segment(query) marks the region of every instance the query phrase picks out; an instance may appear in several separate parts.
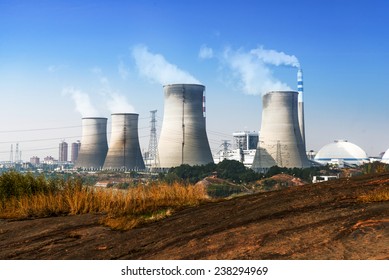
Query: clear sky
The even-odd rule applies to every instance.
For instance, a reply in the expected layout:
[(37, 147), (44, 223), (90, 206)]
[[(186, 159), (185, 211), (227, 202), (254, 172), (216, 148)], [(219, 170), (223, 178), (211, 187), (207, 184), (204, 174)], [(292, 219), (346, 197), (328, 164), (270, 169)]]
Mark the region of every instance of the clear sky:
[(23, 161), (28, 161), (30, 157), (36, 155), (42, 158), (48, 155), (58, 158), (58, 144), (63, 139), (69, 143), (81, 138), (81, 115), (109, 117), (112, 112), (133, 111), (139, 113), (139, 133), (142, 151), (147, 151), (150, 131), (150, 110), (158, 110), (158, 133), (162, 125), (163, 111), (163, 83), (199, 82), (206, 86), (207, 104), (207, 131), (212, 151), (217, 152), (222, 140), (232, 140), (232, 132), (244, 130), (259, 131), (261, 122), (261, 92), (282, 87), (297, 90), (297, 60), (304, 72), (304, 93), (307, 149), (317, 150), (336, 139), (346, 139), (360, 146), (372, 157), (389, 148), (389, 113), (387, 109), (389, 102), (389, 2), (373, 0), (261, 1), (238, 0), (210, 1), (195, 0), (169, 1), (156, 0), (108, 1), (0, 0), (0, 160), (9, 160), (11, 144), (19, 143)]

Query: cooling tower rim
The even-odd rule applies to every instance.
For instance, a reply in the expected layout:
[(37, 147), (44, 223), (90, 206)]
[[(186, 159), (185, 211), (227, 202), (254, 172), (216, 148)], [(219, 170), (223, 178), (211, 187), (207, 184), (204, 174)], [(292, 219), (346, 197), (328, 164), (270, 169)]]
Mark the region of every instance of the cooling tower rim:
[(275, 91), (270, 91), (265, 94), (265, 95), (275, 93), (286, 93), (284, 94), (290, 93), (294, 93), (298, 94), (298, 91), (288, 90), (273, 90)]
[(108, 118), (102, 117), (84, 117), (81, 119), (103, 119), (108, 120)]
[(111, 116), (118, 115), (135, 115), (139, 116), (139, 114), (137, 113), (112, 113)]
[(172, 87), (181, 86), (179, 87), (186, 86), (197, 86), (205, 88), (205, 85), (199, 84), (191, 84), (180, 83), (176, 84), (169, 84), (163, 85), (164, 89), (166, 87)]

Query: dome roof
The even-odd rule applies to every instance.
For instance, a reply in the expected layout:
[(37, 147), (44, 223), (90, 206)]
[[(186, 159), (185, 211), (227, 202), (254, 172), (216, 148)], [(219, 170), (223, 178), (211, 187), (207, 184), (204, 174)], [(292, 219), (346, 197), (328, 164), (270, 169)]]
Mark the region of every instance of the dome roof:
[(365, 151), (358, 146), (345, 140), (338, 140), (326, 145), (322, 148), (318, 152), (315, 157), (315, 161), (319, 162), (324, 163), (330, 162), (336, 160), (342, 161), (351, 164), (356, 164), (358, 165), (363, 163), (369, 159)]

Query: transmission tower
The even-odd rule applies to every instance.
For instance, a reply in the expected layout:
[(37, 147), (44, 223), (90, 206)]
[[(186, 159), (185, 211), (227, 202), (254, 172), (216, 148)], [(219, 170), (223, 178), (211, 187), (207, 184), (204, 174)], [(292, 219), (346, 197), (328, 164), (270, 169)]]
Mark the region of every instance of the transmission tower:
[(151, 112), (150, 110), (151, 116), (151, 125), (150, 136), (148, 154), (149, 161), (150, 167), (158, 168), (159, 166), (158, 146), (157, 143), (156, 122), (156, 114), (157, 110), (152, 110)]
[(220, 145), (221, 149), (220, 151), (219, 149), (219, 154), (220, 154), (222, 159), (228, 159), (228, 153), (230, 149), (229, 149), (231, 145), (229, 142), (231, 141), (229, 140), (222, 140), (222, 144)]
[(19, 163), (21, 161), (19, 147), (19, 143), (16, 143), (15, 156), (15, 163)]
[(281, 145), (280, 141), (277, 141), (276, 159), (276, 162), (279, 167), (282, 167), (283, 166), (282, 161), (281, 146)]
[(11, 144), (10, 155), (10, 161), (12, 164), (14, 160), (13, 153), (13, 144)]

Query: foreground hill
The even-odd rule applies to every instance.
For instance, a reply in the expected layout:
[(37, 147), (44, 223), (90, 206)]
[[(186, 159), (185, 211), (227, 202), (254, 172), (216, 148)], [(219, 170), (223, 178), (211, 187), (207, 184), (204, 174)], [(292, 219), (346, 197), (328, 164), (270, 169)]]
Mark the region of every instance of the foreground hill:
[(311, 185), (298, 186), (282, 190), (248, 195), (202, 205), (198, 207), (185, 209), (163, 220), (127, 231), (114, 231), (99, 224), (100, 215), (87, 215), (56, 217), (20, 221), (0, 220), (0, 259), (389, 259), (389, 201), (373, 202), (362, 202), (360, 197), (374, 190), (389, 193), (389, 174), (355, 177)]

